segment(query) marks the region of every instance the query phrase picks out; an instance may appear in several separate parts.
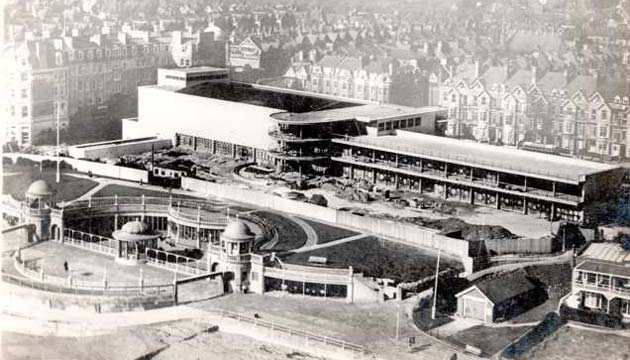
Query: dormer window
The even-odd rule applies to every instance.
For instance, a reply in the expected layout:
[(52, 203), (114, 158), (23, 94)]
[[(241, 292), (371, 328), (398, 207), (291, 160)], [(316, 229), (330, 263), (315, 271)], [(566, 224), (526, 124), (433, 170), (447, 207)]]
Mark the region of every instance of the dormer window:
[(615, 98), (614, 102), (617, 103), (621, 103), (621, 99), (620, 96), (615, 96)]
[(623, 98), (623, 104), (627, 104), (629, 103), (629, 99), (627, 96)]
[(551, 95), (553, 96), (557, 96), (558, 93), (556, 89), (554, 89), (551, 91)]

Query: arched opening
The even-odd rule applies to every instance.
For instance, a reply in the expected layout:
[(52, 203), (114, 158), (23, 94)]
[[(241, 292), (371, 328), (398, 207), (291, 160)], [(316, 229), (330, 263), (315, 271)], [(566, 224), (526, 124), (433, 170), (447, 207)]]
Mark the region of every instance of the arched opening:
[(50, 231), (52, 239), (55, 240), (59, 241), (61, 237), (59, 226), (57, 224), (53, 224)]
[(216, 262), (211, 265), (211, 272), (213, 272), (213, 273), (218, 271), (218, 269), (219, 263)]

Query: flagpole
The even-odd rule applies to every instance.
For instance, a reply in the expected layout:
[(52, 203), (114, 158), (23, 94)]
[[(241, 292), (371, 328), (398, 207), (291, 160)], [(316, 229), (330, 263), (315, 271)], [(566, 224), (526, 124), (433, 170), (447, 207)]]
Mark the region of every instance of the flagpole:
[(56, 182), (59, 183), (60, 181), (60, 157), (59, 159), (60, 153), (60, 104), (61, 103), (57, 102), (57, 116), (56, 137), (57, 144), (56, 149), (56, 155), (57, 159), (56, 170)]

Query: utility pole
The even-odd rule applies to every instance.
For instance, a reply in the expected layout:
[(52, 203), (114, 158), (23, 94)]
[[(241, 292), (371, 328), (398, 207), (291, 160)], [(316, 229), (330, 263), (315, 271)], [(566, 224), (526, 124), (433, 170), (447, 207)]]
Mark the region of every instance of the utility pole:
[(60, 181), (60, 157), (59, 159), (60, 153), (60, 104), (61, 103), (57, 102), (56, 111), (57, 112), (56, 116), (57, 120), (56, 133), (56, 143), (57, 141), (56, 152), (57, 161), (56, 168), (56, 182), (59, 183)]
[(400, 303), (397, 304), (396, 324), (396, 329), (395, 338), (398, 342), (399, 338), (400, 318)]
[(441, 249), (439, 247), (438, 252), (438, 254), (436, 266), (435, 279), (435, 283), (433, 293), (433, 303), (432, 307), (431, 316), (432, 320), (435, 320), (436, 310), (437, 295), (437, 291), (439, 275), (439, 266), (441, 253)]
[(566, 249), (566, 222), (563, 227), (563, 237), (562, 248), (562, 252), (564, 253)]

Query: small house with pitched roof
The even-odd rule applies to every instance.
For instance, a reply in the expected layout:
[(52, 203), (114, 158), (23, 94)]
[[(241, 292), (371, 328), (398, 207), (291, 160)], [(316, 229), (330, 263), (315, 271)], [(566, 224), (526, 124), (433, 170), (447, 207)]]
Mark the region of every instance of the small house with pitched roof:
[(489, 323), (510, 318), (519, 314), (528, 309), (532, 304), (533, 294), (537, 291), (537, 287), (529, 280), (523, 272), (516, 272), (479, 283), (468, 288), (455, 295), (457, 299), (457, 315), (463, 317), (475, 319)]

